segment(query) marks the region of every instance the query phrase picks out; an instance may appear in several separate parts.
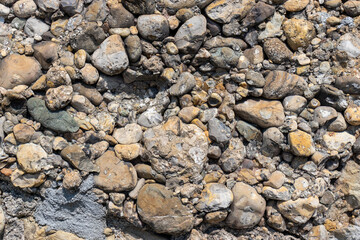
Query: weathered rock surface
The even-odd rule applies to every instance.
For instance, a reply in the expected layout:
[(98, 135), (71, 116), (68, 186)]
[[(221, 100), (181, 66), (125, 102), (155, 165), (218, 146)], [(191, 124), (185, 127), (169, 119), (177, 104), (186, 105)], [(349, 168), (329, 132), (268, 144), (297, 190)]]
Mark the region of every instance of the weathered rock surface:
[(250, 99), (240, 103), (236, 105), (234, 109), (237, 114), (242, 118), (250, 122), (258, 125), (263, 128), (272, 127), (277, 127), (282, 125), (285, 119), (284, 110), (282, 104), (278, 101), (256, 100)]
[(162, 233), (174, 235), (184, 232), (190, 231), (194, 224), (194, 218), (191, 213), (181, 202), (179, 198), (173, 196), (172, 192), (164, 187), (163, 185), (157, 184), (146, 184), (140, 191), (138, 196), (137, 205), (137, 210), (141, 218), (145, 223), (149, 224), (154, 231), (158, 233)]

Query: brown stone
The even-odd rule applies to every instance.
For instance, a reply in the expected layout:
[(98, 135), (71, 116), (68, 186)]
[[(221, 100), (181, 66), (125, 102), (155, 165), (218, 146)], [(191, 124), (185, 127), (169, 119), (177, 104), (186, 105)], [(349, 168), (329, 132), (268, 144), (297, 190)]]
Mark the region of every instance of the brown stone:
[(115, 156), (115, 152), (111, 151), (106, 151), (101, 157), (96, 160), (96, 164), (100, 169), (100, 174), (94, 177), (95, 185), (96, 186), (106, 191), (117, 192), (125, 191), (129, 191), (136, 187), (137, 180), (137, 176), (136, 171), (132, 164), (121, 160)]
[(21, 143), (26, 143), (30, 141), (32, 137), (35, 132), (34, 128), (28, 125), (24, 124), (16, 124), (13, 129), (14, 135), (17, 141)]
[(288, 20), (283, 23), (283, 28), (286, 38), (287, 36), (287, 41), (291, 48), (295, 51), (300, 47), (305, 48), (309, 45), (311, 41), (316, 35), (316, 31), (314, 27), (313, 23), (303, 19), (297, 19), (293, 18)]
[(41, 65), (43, 69), (49, 69), (52, 63), (58, 59), (58, 48), (57, 50), (58, 45), (57, 43), (49, 41), (43, 41), (33, 46), (34, 52), (34, 57), (38, 60)]
[(307, 133), (300, 130), (297, 130), (293, 132), (289, 132), (288, 139), (292, 152), (297, 156), (309, 157), (310, 156), (315, 152), (315, 148), (313, 140), (310, 134)]
[(192, 228), (194, 224), (194, 218), (191, 213), (181, 202), (179, 198), (173, 196), (173, 192), (165, 188), (165, 186), (158, 184), (146, 184), (140, 191), (138, 195), (137, 206), (137, 210), (140, 216), (141, 220), (150, 226), (155, 232), (159, 233), (163, 233), (173, 235), (177, 235), (182, 233), (189, 232)]

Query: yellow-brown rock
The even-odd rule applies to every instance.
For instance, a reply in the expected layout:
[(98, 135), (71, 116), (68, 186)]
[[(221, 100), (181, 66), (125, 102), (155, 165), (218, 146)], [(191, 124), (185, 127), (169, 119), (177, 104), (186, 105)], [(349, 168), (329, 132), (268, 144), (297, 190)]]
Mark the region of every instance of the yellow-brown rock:
[(356, 126), (360, 125), (360, 106), (352, 105), (351, 105), (345, 110), (344, 115), (346, 122), (347, 122), (351, 125)]
[(316, 36), (316, 32), (313, 24), (310, 22), (306, 20), (302, 19), (297, 19), (293, 18), (288, 20), (283, 23), (283, 28), (286, 38), (287, 36), (287, 41), (290, 47), (295, 51), (300, 47), (305, 48), (309, 45), (312, 39)]
[(309, 157), (310, 156), (315, 152), (315, 148), (313, 140), (310, 134), (300, 130), (297, 130), (293, 132), (289, 132), (288, 139), (292, 152), (297, 156)]
[(35, 132), (34, 128), (31, 127), (31, 126), (24, 124), (16, 124), (13, 129), (14, 135), (17, 141), (21, 143), (26, 143), (30, 141), (32, 137)]
[(117, 144), (114, 149), (117, 157), (124, 160), (130, 161), (135, 159), (141, 155), (142, 153), (142, 149), (141, 144), (137, 143), (133, 144), (131, 144), (125, 145), (121, 144)]
[(309, 0), (289, 0), (284, 3), (284, 7), (287, 11), (291, 12), (295, 12), (303, 10), (309, 3)]

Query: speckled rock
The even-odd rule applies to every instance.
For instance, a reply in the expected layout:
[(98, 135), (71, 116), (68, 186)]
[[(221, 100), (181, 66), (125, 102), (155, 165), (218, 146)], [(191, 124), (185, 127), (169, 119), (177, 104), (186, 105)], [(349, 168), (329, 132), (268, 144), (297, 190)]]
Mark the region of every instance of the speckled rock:
[(62, 85), (62, 86), (55, 88), (50, 88), (50, 89), (46, 91), (45, 100), (46, 105), (50, 110), (55, 111), (63, 108), (67, 106), (71, 101), (73, 94), (73, 90), (72, 86)]
[(143, 15), (138, 18), (137, 27), (141, 36), (146, 39), (152, 41), (157, 40), (161, 40), (168, 36), (169, 34), (169, 24), (167, 20), (164, 16), (160, 15), (152, 14), (154, 15)]
[(233, 200), (233, 195), (230, 189), (228, 189), (225, 185), (217, 183), (208, 183), (210, 184), (206, 184), (201, 194), (201, 197), (199, 201), (195, 207), (197, 210), (207, 212), (211, 212), (219, 210), (228, 208), (232, 202)]
[(310, 134), (307, 133), (300, 130), (295, 130), (297, 131), (291, 132), (289, 133), (288, 138), (289, 143), (292, 151), (295, 155), (300, 156), (308, 157), (312, 155), (315, 151), (315, 148), (313, 140)]
[(291, 221), (298, 224), (303, 224), (307, 222), (312, 216), (319, 205), (319, 200), (317, 196), (316, 197), (302, 198), (300, 198), (294, 201), (292, 200), (287, 201), (283, 202), (278, 202), (277, 207), (278, 205), (279, 211), (280, 213), (285, 217)]
[(287, 38), (287, 41), (292, 50), (296, 51), (299, 47), (305, 48), (309, 45), (311, 40), (315, 37), (316, 33), (313, 23), (303, 19), (297, 19), (293, 18), (288, 20), (283, 23), (283, 29), (285, 34)]

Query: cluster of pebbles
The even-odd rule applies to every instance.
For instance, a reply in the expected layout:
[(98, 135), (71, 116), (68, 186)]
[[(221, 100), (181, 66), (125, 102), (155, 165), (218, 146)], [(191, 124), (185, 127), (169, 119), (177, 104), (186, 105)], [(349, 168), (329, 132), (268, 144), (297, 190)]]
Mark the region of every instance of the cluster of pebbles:
[(357, 240), (360, 235), (360, 76), (360, 1), (348, 0), (39, 0), (0, 0), (0, 231), (4, 240), (146, 240), (160, 239), (189, 240), (257, 240), (264, 239)]

